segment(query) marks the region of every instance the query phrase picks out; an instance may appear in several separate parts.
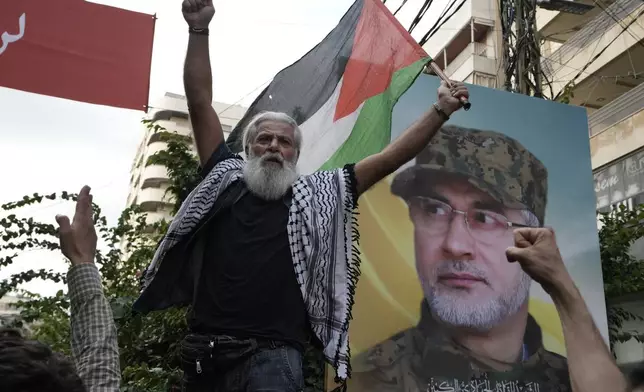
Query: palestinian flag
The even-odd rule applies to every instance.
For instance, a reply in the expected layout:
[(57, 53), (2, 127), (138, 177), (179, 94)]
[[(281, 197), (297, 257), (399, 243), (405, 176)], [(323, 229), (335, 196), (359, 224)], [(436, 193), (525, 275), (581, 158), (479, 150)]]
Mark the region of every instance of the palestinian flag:
[(320, 169), (337, 168), (381, 151), (391, 141), (391, 119), (394, 105), (412, 84), (431, 59), (379, 0), (356, 0), (337, 26), (314, 48), (298, 61), (278, 73), (270, 84), (254, 102), (229, 137), (227, 143), (234, 152), (242, 152), (241, 139), (243, 128), (255, 115), (263, 111), (276, 111), (286, 113), (296, 120), (301, 127), (303, 138), (301, 158), (298, 164), (301, 174), (308, 174)]

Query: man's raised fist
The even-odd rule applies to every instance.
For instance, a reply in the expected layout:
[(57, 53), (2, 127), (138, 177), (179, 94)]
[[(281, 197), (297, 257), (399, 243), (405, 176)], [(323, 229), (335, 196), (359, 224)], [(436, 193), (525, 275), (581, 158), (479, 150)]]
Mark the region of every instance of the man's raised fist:
[(184, 0), (182, 4), (182, 10), (184, 18), (190, 27), (197, 29), (203, 29), (207, 28), (215, 13), (215, 11), (212, 0)]

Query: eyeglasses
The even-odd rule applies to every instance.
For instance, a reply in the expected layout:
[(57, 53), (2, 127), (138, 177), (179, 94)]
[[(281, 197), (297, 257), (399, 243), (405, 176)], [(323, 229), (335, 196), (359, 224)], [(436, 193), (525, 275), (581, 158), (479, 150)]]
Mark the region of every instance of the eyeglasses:
[(455, 214), (463, 215), (468, 230), (474, 239), (484, 242), (490, 242), (501, 236), (512, 228), (519, 228), (530, 227), (532, 226), (510, 222), (504, 215), (488, 210), (474, 208), (467, 211), (460, 211), (453, 208), (448, 204), (432, 198), (417, 196), (409, 199), (408, 204), (411, 211), (414, 225), (434, 235), (447, 233)]

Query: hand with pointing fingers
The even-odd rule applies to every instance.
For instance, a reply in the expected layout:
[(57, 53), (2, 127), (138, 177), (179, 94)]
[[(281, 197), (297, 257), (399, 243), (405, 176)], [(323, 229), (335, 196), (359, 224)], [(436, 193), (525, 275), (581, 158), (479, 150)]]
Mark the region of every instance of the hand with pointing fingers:
[(74, 218), (71, 224), (69, 218), (63, 215), (57, 215), (56, 220), (59, 226), (59, 230), (60, 244), (63, 255), (71, 261), (72, 265), (76, 265), (86, 263), (94, 263), (97, 246), (97, 235), (95, 229), (93, 220), (92, 201), (93, 197), (90, 193), (90, 186), (84, 186), (81, 190), (78, 196)]
[(182, 4), (182, 10), (184, 18), (190, 27), (197, 29), (207, 29), (215, 13), (215, 9), (212, 0), (184, 0)]
[(515, 246), (511, 247), (506, 250), (506, 256), (510, 262), (519, 262), (523, 270), (534, 280), (541, 284), (548, 293), (552, 295), (553, 291), (559, 289), (561, 284), (565, 284), (573, 282), (565, 266), (556, 242), (555, 234), (553, 230), (549, 228), (522, 228), (514, 231), (514, 236)]

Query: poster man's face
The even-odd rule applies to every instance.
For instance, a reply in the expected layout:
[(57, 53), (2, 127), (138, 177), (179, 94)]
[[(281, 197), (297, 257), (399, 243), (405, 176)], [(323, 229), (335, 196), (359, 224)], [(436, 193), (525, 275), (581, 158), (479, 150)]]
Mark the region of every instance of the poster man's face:
[(436, 183), (426, 197), (413, 198), (409, 201), (411, 217), (415, 227), (415, 250), (418, 275), (430, 307), (437, 318), (450, 325), (487, 330), (499, 324), (508, 316), (516, 313), (526, 301), (529, 293), (530, 279), (521, 269), (519, 263), (508, 263), (504, 250), (513, 244), (513, 235), (506, 222), (526, 223), (520, 211), (504, 208), (491, 197), (460, 178), (451, 178), (447, 181)]

